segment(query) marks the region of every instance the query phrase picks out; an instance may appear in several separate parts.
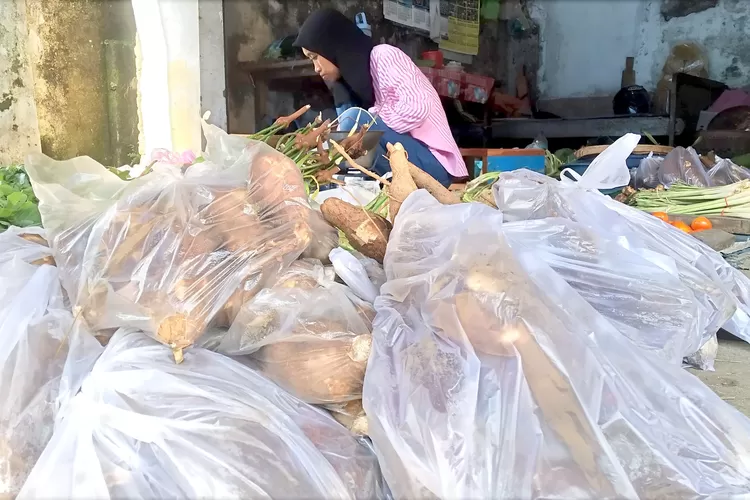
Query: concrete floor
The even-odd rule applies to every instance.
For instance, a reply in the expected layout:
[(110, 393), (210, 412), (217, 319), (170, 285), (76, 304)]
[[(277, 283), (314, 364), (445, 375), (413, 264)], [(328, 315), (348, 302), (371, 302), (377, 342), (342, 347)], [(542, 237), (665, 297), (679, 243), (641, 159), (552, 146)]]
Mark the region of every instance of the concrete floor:
[(750, 417), (750, 344), (742, 341), (720, 339), (718, 353), (715, 363), (715, 372), (692, 370), (694, 374), (710, 387), (723, 399), (745, 414)]

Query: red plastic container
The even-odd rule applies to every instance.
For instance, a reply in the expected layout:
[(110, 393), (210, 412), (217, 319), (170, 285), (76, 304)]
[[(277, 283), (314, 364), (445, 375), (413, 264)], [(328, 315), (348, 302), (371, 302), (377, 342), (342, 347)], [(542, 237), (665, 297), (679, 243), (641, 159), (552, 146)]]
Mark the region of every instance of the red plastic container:
[(463, 78), (462, 95), (463, 100), (471, 102), (475, 102), (483, 104), (487, 102), (494, 86), (495, 80), (492, 78), (474, 74), (465, 73)]
[(436, 71), (435, 79), (433, 81), (433, 85), (440, 96), (451, 98), (460, 98), (463, 85), (464, 72), (458, 71), (454, 71), (443, 69)]
[(434, 69), (442, 69), (444, 65), (443, 53), (439, 50), (436, 51), (427, 51), (422, 53), (422, 59), (427, 60), (431, 60), (435, 62)]

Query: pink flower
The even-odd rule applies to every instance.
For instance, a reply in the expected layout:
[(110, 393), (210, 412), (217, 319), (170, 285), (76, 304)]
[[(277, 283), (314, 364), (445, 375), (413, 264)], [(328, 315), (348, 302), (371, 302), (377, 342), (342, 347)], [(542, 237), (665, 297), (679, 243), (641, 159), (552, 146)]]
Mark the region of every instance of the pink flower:
[(194, 163), (196, 159), (196, 155), (191, 151), (187, 150), (180, 153), (169, 151), (165, 149), (157, 149), (152, 151), (151, 157), (152, 161), (178, 166), (190, 165)]

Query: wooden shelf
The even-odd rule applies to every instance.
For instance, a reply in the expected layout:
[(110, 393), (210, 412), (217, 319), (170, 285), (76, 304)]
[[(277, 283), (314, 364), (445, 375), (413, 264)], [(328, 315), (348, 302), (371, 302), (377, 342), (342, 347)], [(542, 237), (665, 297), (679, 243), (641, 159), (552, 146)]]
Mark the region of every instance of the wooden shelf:
[[(565, 138), (611, 136), (618, 137), (628, 133), (638, 133), (647, 132), (654, 136), (668, 136), (669, 116), (613, 116), (611, 117), (564, 119), (533, 119), (519, 118), (497, 119), (493, 120), (491, 125), (492, 137), (519, 139), (532, 139), (541, 134), (548, 138)], [(681, 133), (684, 126), (683, 120), (678, 120), (676, 126), (676, 134)]]
[(264, 60), (253, 62), (239, 63), (240, 68), (247, 73), (254, 87), (255, 115), (255, 123), (253, 127), (256, 131), (266, 113), (269, 88), (269, 83), (275, 81), (314, 78), (319, 78), (314, 69), (313, 63), (308, 59), (295, 59), (291, 60)]
[(254, 62), (250, 62), (240, 63), (240, 67), (251, 76), (252, 80), (261, 79), (268, 80), (292, 78), (302, 78), (316, 76), (313, 64), (309, 59), (296, 59), (292, 60), (270, 61), (265, 60)]

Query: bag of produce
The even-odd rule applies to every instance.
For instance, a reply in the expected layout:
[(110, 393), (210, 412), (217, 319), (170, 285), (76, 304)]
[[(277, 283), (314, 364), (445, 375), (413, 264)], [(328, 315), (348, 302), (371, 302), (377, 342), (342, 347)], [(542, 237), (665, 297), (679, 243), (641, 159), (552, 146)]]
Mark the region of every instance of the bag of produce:
[(234, 356), (249, 355), (263, 373), (296, 396), (309, 403), (339, 403), (361, 398), (362, 385), (371, 343), (371, 323), (375, 313), (371, 305), (359, 299), (344, 285), (334, 282), (331, 270), (323, 267), (319, 261), (297, 261), (288, 270), (281, 274), (274, 285), (263, 290), (244, 305), (228, 332), (212, 348), (221, 353)]
[(386, 480), (395, 498), (644, 498), (731, 497), (750, 494), (750, 421), (690, 374), (649, 351), (636, 347), (533, 252), (515, 252), (506, 242), (501, 212), (481, 204), (441, 205), (421, 190), (404, 201), (391, 236), (385, 261), (387, 280), (376, 303), (377, 313), (363, 399), (371, 436)]
[(496, 202), (506, 222), (559, 217), (571, 220), (639, 255), (677, 276), (692, 293), (701, 305), (702, 313), (707, 319), (704, 330), (710, 332), (739, 323), (732, 333), (750, 341), (750, 322), (747, 313), (750, 309), (750, 281), (724, 261), (720, 254), (690, 235), (646, 213), (623, 204), (599, 193), (566, 187), (553, 179), (528, 171), (518, 171), (511, 173), (503, 173), (493, 187)]
[(709, 170), (707, 174), (713, 186), (723, 186), (733, 184), (745, 180), (750, 180), (750, 169), (735, 164), (732, 160), (726, 159), (719, 159), (719, 161)]
[[(717, 331), (705, 329), (710, 321), (690, 289), (673, 274), (604, 236), (596, 233), (573, 221), (561, 218), (548, 218), (538, 220), (511, 222), (503, 225), (503, 233), (512, 249), (517, 253), (532, 253), (548, 265), (590, 304), (628, 338), (640, 347), (651, 350), (673, 364), (680, 365), (684, 358), (695, 354)], [(703, 359), (702, 368), (713, 369), (713, 359)]]
[(690, 185), (704, 187), (711, 186), (712, 182), (701, 161), (696, 151), (692, 148), (675, 147), (665, 158), (660, 165), (658, 174), (659, 182), (667, 188), (676, 182), (681, 182)]
[(171, 498), (381, 498), (383, 485), (377, 461), (368, 444), (345, 429), (325, 412), (299, 401), (254, 371), (222, 355), (198, 348), (186, 351), (183, 364), (174, 364), (169, 349), (139, 332), (122, 329), (114, 335), (69, 408), (18, 497), (25, 498)]
[(73, 316), (66, 307), (56, 268), (43, 262), (50, 254), (39, 228), (11, 228), (0, 235), (0, 352), (0, 498), (14, 498), (19, 491), (52, 434), (55, 418), (58, 412), (78, 389), (83, 378), (101, 351), (101, 346), (90, 334), (81, 328), (81, 322), (74, 323)]
[(178, 363), (183, 349), (191, 345), (228, 301), (244, 301), (305, 250), (312, 241), (311, 220), (318, 215), (309, 208), (301, 174), (293, 161), (265, 144), (228, 135), (215, 127), (205, 126), (208, 146), (203, 161), (183, 169), (159, 163), (151, 173), (125, 182), (87, 156), (59, 162), (41, 155), (30, 156), (27, 167), (39, 199), (42, 216), (65, 288), (73, 304), (93, 330), (113, 330), (122, 327), (138, 328), (173, 348)]

